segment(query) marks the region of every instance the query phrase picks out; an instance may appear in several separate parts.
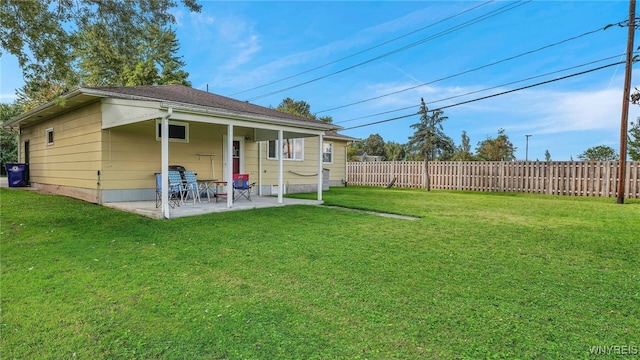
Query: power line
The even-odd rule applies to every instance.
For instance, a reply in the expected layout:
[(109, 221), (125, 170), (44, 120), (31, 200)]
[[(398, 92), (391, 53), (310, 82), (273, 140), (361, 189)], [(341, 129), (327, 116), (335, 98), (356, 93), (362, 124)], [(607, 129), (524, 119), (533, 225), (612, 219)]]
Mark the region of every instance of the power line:
[(603, 30), (603, 27), (569, 38), (532, 50), (497, 61), (458, 73), (440, 78), (432, 81), (409, 87), (389, 93), (370, 98), (347, 104), (319, 111), (315, 113), (317, 114), (347, 107), (367, 102), (389, 96), (404, 92), (435, 83), (453, 78), (489, 67), (521, 57), (568, 42)]
[[(534, 76), (486, 88), (452, 96), (431, 101), (426, 104), (432, 104), (444, 101), (462, 97), (503, 87), (547, 76), (590, 65), (600, 62), (620, 57), (622, 55), (616, 55), (605, 58), (558, 70), (539, 75)], [(337, 122), (335, 124), (340, 124), (350, 122), (367, 118), (404, 110), (416, 107), (419, 105), (411, 105), (411, 106), (369, 115), (359, 117)]]
[[(580, 72), (557, 78), (545, 81), (522, 87), (498, 93), (462, 102), (445, 106), (430, 110), (431, 112), (435, 111), (458, 106), (491, 98), (527, 89), (558, 81), (592, 72), (614, 66), (618, 65), (622, 62), (617, 62)], [(415, 116), (419, 113), (414, 113), (393, 118), (378, 121), (341, 129), (342, 130), (349, 130), (369, 126), (388, 122)]]
[(293, 75), (288, 76), (274, 81), (257, 86), (238, 92), (229, 95), (231, 97), (271, 85), (300, 76), (342, 61), (356, 56), (396, 41), (421, 31), (457, 17), (493, 2), (495, 0), (490, 0), (486, 2), (463, 11), (410, 32), (373, 46), (347, 56), (329, 62)]
[(343, 121), (335, 122), (336, 124), (340, 124), (354, 121), (363, 119), (377, 116), (391, 113), (409, 109), (412, 108), (419, 107), (419, 105), (413, 105), (405, 107), (387, 111), (359, 117), (345, 120)]
[(251, 101), (263, 98), (302, 86), (330, 77), (375, 61), (380, 59), (403, 51), (437, 38), (488, 19), (498, 15), (504, 12), (512, 10), (533, 0), (528, 0), (523, 3), (518, 2), (509, 4), (507, 5), (459, 25), (453, 27), (431, 36), (397, 49), (391, 51), (370, 59), (342, 69), (307, 81), (268, 93), (247, 99), (246, 101)]

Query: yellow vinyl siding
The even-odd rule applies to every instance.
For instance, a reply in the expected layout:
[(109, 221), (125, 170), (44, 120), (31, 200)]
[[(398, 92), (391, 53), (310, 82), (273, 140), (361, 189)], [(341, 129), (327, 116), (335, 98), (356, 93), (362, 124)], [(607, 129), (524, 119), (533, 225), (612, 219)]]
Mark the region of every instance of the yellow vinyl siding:
[[(155, 187), (155, 178), (154, 173), (161, 171), (161, 142), (156, 140), (155, 133), (155, 119), (140, 123), (104, 130), (103, 157), (102, 189), (142, 189)], [(212, 175), (211, 161), (210, 157), (196, 154), (216, 154), (213, 158), (216, 178), (222, 178), (222, 139), (227, 127), (218, 125), (197, 123), (193, 122), (189, 123), (190, 143), (169, 142), (169, 164), (182, 166), (197, 173), (199, 179), (210, 179)]]
[[(284, 160), (284, 171), (283, 175), (285, 184), (317, 184), (318, 162), (318, 137), (304, 138), (304, 161)], [(334, 139), (328, 139), (324, 142), (332, 142), (334, 147), (333, 150), (333, 164), (323, 163), (322, 168), (330, 170), (329, 175), (331, 181), (338, 181), (346, 179), (345, 160), (345, 149), (347, 142)], [(263, 142), (263, 172), (262, 177), (264, 185), (276, 185), (278, 180), (278, 160), (267, 159), (267, 142)]]
[(327, 139), (326, 142), (333, 142), (333, 162), (330, 164), (323, 164), (323, 167), (330, 170), (330, 177), (329, 177), (331, 181), (346, 181), (346, 148), (348, 143), (346, 141), (333, 139)]
[(245, 141), (244, 146), (245, 153), (244, 156), (244, 173), (249, 174), (250, 183), (257, 182), (259, 178), (259, 156), (258, 147), (260, 143), (251, 141)]
[[(304, 161), (284, 159), (283, 162), (284, 169), (283, 173), (284, 183), (293, 185), (310, 184), (317, 184), (318, 164), (318, 137), (309, 137), (304, 139)], [(268, 159), (268, 144), (266, 141), (262, 143), (263, 148), (262, 155), (263, 163), (262, 167), (263, 169), (262, 180), (265, 185), (278, 185), (278, 160), (272, 159)]]
[[(100, 103), (96, 102), (85, 107), (65, 113), (52, 119), (23, 128), (21, 136), (21, 146), (24, 151), (24, 141), (28, 140), (30, 145), (30, 181), (35, 183), (50, 184), (95, 189), (99, 167), (101, 131), (101, 120)], [(53, 129), (54, 141), (52, 145), (47, 144), (46, 133), (47, 129)], [(24, 160), (24, 153), (21, 158)]]

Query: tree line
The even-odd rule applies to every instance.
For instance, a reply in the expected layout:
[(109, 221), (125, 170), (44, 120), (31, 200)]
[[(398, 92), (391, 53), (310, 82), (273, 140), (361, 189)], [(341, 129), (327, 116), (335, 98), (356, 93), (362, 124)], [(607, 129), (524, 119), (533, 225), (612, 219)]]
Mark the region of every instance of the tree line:
[[(460, 145), (455, 145), (452, 139), (448, 137), (439, 140), (440, 147), (434, 149), (429, 160), (446, 161), (508, 161), (515, 160), (514, 153), (516, 149), (510, 141), (504, 129), (499, 129), (496, 137), (488, 137), (477, 144), (475, 152), (471, 151), (471, 141), (466, 131), (462, 131)], [(422, 151), (411, 140), (403, 144), (392, 141), (385, 142), (380, 134), (376, 133), (370, 135), (366, 138), (354, 142), (348, 149), (348, 157), (350, 161), (358, 161), (363, 153), (369, 156), (378, 156), (385, 161), (423, 161), (427, 159)], [(588, 148), (576, 157), (581, 161), (615, 161), (619, 159), (618, 153), (612, 147), (605, 145), (599, 145)], [(640, 161), (640, 119), (631, 122), (628, 141), (628, 156), (633, 161)], [(552, 161), (550, 152), (545, 150), (545, 161)]]
[(466, 131), (462, 131), (460, 144), (456, 145), (452, 138), (443, 131), (443, 123), (448, 119), (443, 110), (435, 110), (430, 112), (422, 98), (419, 112), (420, 121), (410, 126), (414, 131), (413, 135), (408, 138), (408, 142), (404, 144), (391, 141), (386, 143), (380, 134), (372, 134), (367, 138), (353, 143), (349, 150), (348, 155), (350, 160), (355, 160), (359, 155), (378, 156), (384, 160), (431, 161), (471, 161), (475, 160), (488, 161), (508, 161), (515, 160), (515, 153), (517, 149), (510, 140), (504, 129), (499, 129), (496, 137), (488, 137), (478, 143), (474, 154), (471, 148), (471, 141)]
[[(377, 133), (370, 135), (366, 138), (354, 142), (348, 149), (348, 157), (350, 161), (359, 160), (363, 154), (370, 156), (377, 156), (386, 161), (514, 161), (516, 148), (510, 140), (504, 129), (498, 129), (496, 137), (487, 136), (484, 140), (478, 142), (473, 152), (470, 139), (466, 131), (462, 131), (459, 145), (456, 145), (452, 138), (445, 134), (443, 130), (443, 122), (448, 119), (442, 110), (429, 111), (425, 104), (421, 98), (420, 117), (420, 122), (410, 126), (415, 131), (404, 144), (391, 141), (385, 142), (382, 136)], [(614, 161), (619, 159), (617, 152), (609, 146), (599, 145), (587, 149), (576, 157), (582, 161)], [(628, 154), (632, 161), (640, 161), (640, 118), (635, 121), (631, 121), (628, 137)], [(550, 152), (545, 150), (545, 161), (552, 161)]]

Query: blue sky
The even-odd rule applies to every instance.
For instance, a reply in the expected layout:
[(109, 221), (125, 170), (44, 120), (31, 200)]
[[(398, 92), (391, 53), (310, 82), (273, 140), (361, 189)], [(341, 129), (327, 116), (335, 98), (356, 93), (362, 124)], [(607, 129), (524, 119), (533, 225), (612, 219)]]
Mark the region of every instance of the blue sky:
[[(351, 1), (307, 2), (236, 1), (228, 2), (202, 1), (202, 13), (191, 13), (178, 9), (176, 30), (193, 87), (265, 106), (276, 106), (286, 97), (307, 101), (315, 114), (332, 116), (335, 123), (347, 129), (341, 132), (360, 139), (378, 132), (385, 141), (404, 143), (413, 132), (410, 125), (419, 121), (419, 115), (368, 126), (349, 128), (411, 114), (417, 110), (422, 96), (431, 110), (589, 70), (624, 60), (627, 29), (615, 26), (603, 31), (605, 25), (624, 21), (628, 13), (628, 1), (459, 1)], [(459, 145), (462, 131), (466, 131), (474, 149), (479, 141), (495, 136), (502, 127), (517, 148), (516, 158), (525, 160), (526, 134), (532, 135), (529, 139), (529, 160), (544, 159), (546, 149), (554, 160), (570, 160), (591, 146), (608, 145), (619, 151), (620, 126), (624, 65), (618, 65), (492, 98), (445, 108), (444, 131)], [(0, 102), (13, 101), (15, 89), (22, 85), (21, 73), (14, 58), (5, 54), (1, 58)], [(640, 107), (631, 105), (629, 119), (640, 117)]]

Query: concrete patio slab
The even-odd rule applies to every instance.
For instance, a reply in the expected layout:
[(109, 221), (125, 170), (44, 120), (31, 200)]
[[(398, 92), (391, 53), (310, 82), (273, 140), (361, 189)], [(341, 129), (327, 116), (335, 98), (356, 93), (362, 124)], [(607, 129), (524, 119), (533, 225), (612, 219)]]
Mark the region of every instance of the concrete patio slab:
[[(228, 208), (225, 200), (217, 203), (213, 200), (210, 202), (204, 201), (200, 203), (187, 202), (169, 210), (169, 218), (175, 218), (213, 213), (244, 210), (292, 205), (321, 205), (323, 201), (285, 198), (280, 205), (277, 201), (277, 197), (264, 197), (254, 196), (251, 200), (241, 199), (233, 203), (232, 207)], [(156, 201), (138, 201), (136, 202), (121, 202), (105, 203), (104, 206), (115, 209), (129, 212), (155, 219), (163, 219), (162, 208), (156, 208)]]

